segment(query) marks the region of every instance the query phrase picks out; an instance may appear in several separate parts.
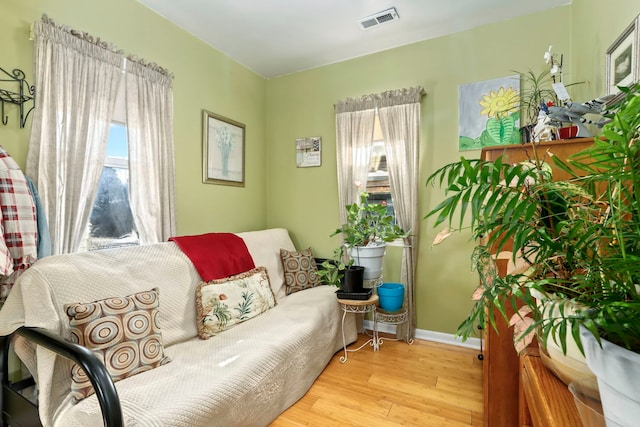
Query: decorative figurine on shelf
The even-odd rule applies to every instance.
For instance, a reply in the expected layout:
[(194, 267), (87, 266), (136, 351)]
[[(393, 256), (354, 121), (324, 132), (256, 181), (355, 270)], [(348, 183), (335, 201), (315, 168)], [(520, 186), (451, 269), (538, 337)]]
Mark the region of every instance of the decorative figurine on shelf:
[(546, 108), (541, 108), (538, 114), (537, 122), (534, 127), (532, 133), (533, 142), (549, 141), (553, 140), (556, 132), (556, 128), (552, 125), (550, 117), (548, 116)]
[(610, 119), (602, 118), (596, 122), (582, 117), (586, 114), (602, 115), (605, 105), (615, 97), (615, 95), (607, 95), (584, 103), (568, 102), (563, 106), (552, 106), (548, 107), (548, 115), (552, 123), (560, 124), (561, 123), (570, 123), (578, 127), (577, 137), (587, 137), (591, 136), (591, 132), (587, 129), (586, 124), (591, 124), (601, 128), (606, 124), (610, 122)]

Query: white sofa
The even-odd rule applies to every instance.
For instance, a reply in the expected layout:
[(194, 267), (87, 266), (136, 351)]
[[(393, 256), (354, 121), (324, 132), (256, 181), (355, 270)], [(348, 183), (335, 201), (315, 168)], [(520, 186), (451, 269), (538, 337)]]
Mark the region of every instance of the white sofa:
[[(282, 228), (237, 234), (244, 240), (256, 266), (266, 266), (277, 305), (271, 309), (207, 340), (197, 338), (195, 290), (201, 279), (191, 262), (173, 242), (48, 257), (37, 262), (19, 278), (0, 314), (0, 335), (6, 335), (23, 326), (43, 329), (63, 338), (69, 338), (69, 321), (63, 309), (64, 303), (89, 302), (158, 288), (160, 297), (160, 323), (165, 352), (172, 362), (114, 383), (125, 426), (265, 426), (305, 394), (343, 343), (341, 329), (342, 312), (336, 300), (334, 287), (320, 286), (285, 296), (284, 273), (279, 254), (280, 249), (296, 250), (287, 232)], [(113, 408), (102, 408), (95, 393), (75, 404), (70, 396), (70, 361), (38, 344), (35, 354), (25, 354), (23, 358), (37, 378), (39, 389), (39, 414), (43, 426), (94, 426), (119, 422)], [(356, 340), (355, 319), (347, 315), (345, 326), (347, 344)]]

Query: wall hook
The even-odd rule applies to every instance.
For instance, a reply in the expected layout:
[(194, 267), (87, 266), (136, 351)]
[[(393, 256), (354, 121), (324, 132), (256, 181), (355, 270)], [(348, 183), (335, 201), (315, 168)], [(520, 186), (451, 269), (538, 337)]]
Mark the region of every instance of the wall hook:
[[(35, 87), (29, 85), (25, 78), (24, 72), (19, 69), (15, 69), (10, 73), (0, 67), (0, 95), (1, 113), (3, 126), (8, 123), (8, 116), (5, 112), (5, 103), (17, 105), (19, 110), (19, 123), (21, 128), (24, 128), (27, 118), (35, 106)], [(25, 113), (25, 103), (31, 102), (31, 108)]]

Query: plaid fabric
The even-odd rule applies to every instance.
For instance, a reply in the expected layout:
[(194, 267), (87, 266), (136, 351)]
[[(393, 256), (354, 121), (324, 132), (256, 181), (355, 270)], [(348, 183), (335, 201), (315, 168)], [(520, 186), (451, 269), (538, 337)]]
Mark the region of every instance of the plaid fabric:
[(37, 221), (35, 204), (24, 175), (17, 164), (1, 145), (0, 147), (0, 276), (0, 302), (4, 302), (18, 276), (37, 259)]

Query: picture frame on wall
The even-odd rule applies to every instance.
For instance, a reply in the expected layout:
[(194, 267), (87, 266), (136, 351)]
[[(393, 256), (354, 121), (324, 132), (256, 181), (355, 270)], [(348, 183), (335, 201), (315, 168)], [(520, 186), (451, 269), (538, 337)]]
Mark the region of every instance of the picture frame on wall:
[(298, 168), (309, 167), (316, 167), (321, 166), (321, 137), (309, 137), (305, 138), (296, 138), (296, 164)]
[(202, 114), (203, 122), (203, 183), (245, 187), (245, 125), (241, 123), (217, 114), (204, 110)]
[(607, 50), (606, 55), (606, 82), (607, 94), (617, 94), (619, 91), (618, 86), (629, 86), (633, 83), (638, 81), (639, 77), (640, 57), (638, 51), (640, 47), (639, 23), (640, 14), (633, 21), (616, 39)]

